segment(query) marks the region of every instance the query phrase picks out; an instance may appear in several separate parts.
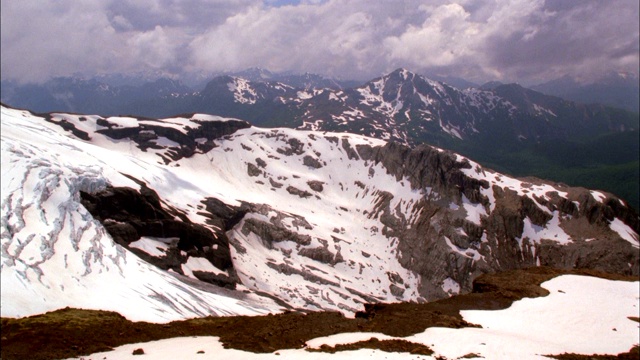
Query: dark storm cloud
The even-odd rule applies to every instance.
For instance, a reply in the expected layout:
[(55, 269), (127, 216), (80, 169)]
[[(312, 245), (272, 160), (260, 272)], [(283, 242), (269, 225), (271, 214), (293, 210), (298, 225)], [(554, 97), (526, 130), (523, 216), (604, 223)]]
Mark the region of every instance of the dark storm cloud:
[(530, 19), (526, 27), (531, 31), (521, 30), (512, 32), (509, 37), (503, 38), (496, 34), (487, 41), (487, 54), (491, 54), (488, 61), (512, 79), (528, 79), (533, 82), (537, 77), (555, 77), (568, 74), (587, 79), (599, 76), (604, 72), (613, 70), (638, 71), (638, 2), (614, 1), (610, 2), (594, 1), (562, 1), (545, 5), (546, 17), (536, 19)]
[(483, 0), (436, 1), (302, 0), (185, 0), (158, 0), (18, 1), (2, 0), (2, 77), (29, 81), (42, 80), (48, 77), (82, 72), (87, 74), (113, 72), (156, 71), (178, 74), (183, 71), (208, 73), (257, 66), (277, 71), (317, 72), (328, 75), (364, 79), (401, 67), (420, 72), (452, 74), (476, 81), (495, 79), (506, 81), (537, 82), (567, 74), (587, 79), (612, 70), (638, 72), (638, 2), (634, 0), (603, 1)]
[[(242, 9), (258, 3), (253, 0), (241, 0), (237, 1), (215, 0), (204, 1), (200, 0), (128, 0), (111, 2), (106, 8), (107, 15), (114, 25), (114, 28), (122, 28), (119, 30), (127, 30), (148, 31), (152, 30), (157, 26), (191, 28), (191, 32), (217, 26)], [(121, 22), (127, 25), (121, 26)]]

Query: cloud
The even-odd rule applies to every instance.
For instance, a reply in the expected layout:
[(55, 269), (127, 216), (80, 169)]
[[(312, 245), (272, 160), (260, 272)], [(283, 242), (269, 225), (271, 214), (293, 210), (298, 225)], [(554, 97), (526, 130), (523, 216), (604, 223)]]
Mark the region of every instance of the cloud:
[(218, 26), (231, 16), (247, 7), (261, 4), (260, 0), (111, 0), (106, 7), (107, 14), (111, 19), (124, 18), (138, 31), (149, 31), (158, 26), (177, 28), (183, 29), (185, 33), (192, 33), (202, 29)]
[(33, 81), (80, 72), (88, 73), (155, 71), (178, 74), (185, 71), (209, 73), (257, 66), (276, 71), (313, 72), (346, 78), (367, 79), (403, 66), (422, 73), (454, 74), (474, 81), (497, 80), (534, 83), (568, 74), (586, 79), (611, 70), (638, 72), (639, 6), (636, 0), (605, 2), (595, 0), (563, 1), (523, 0), (395, 1), (341, 0), (316, 1), (272, 0), (103, 0), (42, 2), (31, 0), (19, 1), (2, 0), (1, 24), (2, 56), (2, 77)]
[(180, 71), (181, 64), (187, 63), (184, 50), (189, 41), (198, 33), (218, 24), (247, 5), (259, 3), (255, 0), (224, 1), (220, 0), (209, 1), (190, 0), (180, 1), (156, 0), (126, 1), (90, 0), (78, 2), (73, 0), (43, 1), (32, 0), (16, 1), (2, 0), (1, 25), (1, 71), (3, 79), (16, 79), (23, 82), (41, 81), (53, 76), (64, 76), (76, 73), (94, 74), (99, 73), (124, 73), (140, 71)]
[(638, 71), (638, 2), (617, 2), (582, 1), (566, 3), (563, 8), (553, 7), (539, 7), (532, 17), (524, 19), (529, 21), (525, 29), (511, 32), (508, 37), (499, 38), (491, 37), (486, 41), (489, 58), (488, 63), (516, 79), (521, 78), (535, 79), (537, 77), (557, 77), (567, 74), (588, 79), (612, 70)]
[(125, 47), (132, 49), (133, 53), (130, 54), (130, 57), (138, 62), (144, 64), (141, 66), (155, 69), (168, 68), (176, 67), (178, 49), (182, 46), (180, 41), (181, 33), (171, 35), (172, 30), (166, 31), (162, 26), (157, 25), (153, 30), (149, 31), (133, 33), (131, 37), (127, 39)]
[(277, 8), (253, 7), (228, 19), (225, 23), (195, 38), (190, 46), (194, 60), (193, 67), (209, 69), (213, 71), (236, 70), (251, 66), (262, 66), (276, 71), (289, 70), (320, 72), (329, 75), (351, 77), (363, 77), (389, 69), (381, 40), (390, 33), (396, 31), (411, 18), (404, 13), (386, 4), (384, 6), (377, 2), (357, 1), (330, 1), (319, 5), (303, 3), (297, 6), (286, 6)]
[(478, 52), (473, 41), (478, 37), (480, 30), (478, 24), (469, 20), (470, 15), (460, 4), (447, 4), (432, 8), (420, 7), (425, 14), (425, 21), (419, 26), (409, 25), (406, 30), (398, 36), (389, 36), (384, 39), (384, 49), (395, 62), (408, 62), (411, 66), (430, 67), (441, 67), (454, 64)]
[[(593, 77), (613, 69), (638, 72), (638, 5), (633, 1), (610, 3), (582, 1), (549, 6), (543, 0), (491, 1), (430, 2), (428, 7), (421, 1), (404, 1), (400, 7), (397, 3), (334, 0), (320, 5), (277, 8), (254, 7), (246, 12), (237, 14), (219, 26), (211, 29), (195, 39), (190, 46), (193, 56), (192, 67), (213, 71), (236, 70), (252, 66), (262, 66), (276, 71), (285, 70), (310, 71), (350, 78), (368, 78), (403, 66), (415, 71), (454, 74), (477, 81), (493, 79), (534, 83), (568, 74), (584, 78)], [(612, 19), (616, 19), (616, 24), (611, 26)]]
[(108, 51), (118, 47), (113, 38), (114, 29), (110, 25), (99, 2), (86, 1), (72, 6), (69, 2), (46, 2), (25, 0), (18, 2), (2, 1), (1, 24), (2, 51), (1, 56), (1, 68), (3, 79), (6, 75), (29, 80), (33, 80), (49, 76), (80, 71), (87, 71), (108, 66), (110, 55)]

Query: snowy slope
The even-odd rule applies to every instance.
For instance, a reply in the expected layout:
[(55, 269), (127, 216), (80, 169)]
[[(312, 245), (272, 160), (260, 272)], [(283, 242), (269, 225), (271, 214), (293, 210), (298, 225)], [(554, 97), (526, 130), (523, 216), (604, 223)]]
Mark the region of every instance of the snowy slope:
[[(235, 258), (234, 264), (244, 284), (250, 288), (266, 289), (298, 307), (319, 308), (328, 306), (350, 311), (360, 310), (360, 305), (352, 299), (355, 293), (376, 294), (373, 298), (385, 301), (416, 299), (417, 278), (398, 263), (394, 245), (381, 232), (383, 227), (378, 220), (364, 213), (375, 207), (379, 189), (383, 189), (397, 195), (392, 207), (410, 208), (422, 195), (421, 191), (412, 190), (408, 181), (398, 182), (380, 166), (366, 166), (364, 162), (351, 159), (339, 145), (344, 139), (354, 146), (358, 144), (381, 144), (379, 141), (351, 135), (337, 135), (332, 139), (317, 133), (296, 132), (291, 130), (263, 130), (253, 128), (239, 131), (205, 156), (214, 160), (210, 170), (214, 177), (226, 179), (228, 188), (219, 187), (225, 195), (235, 192), (236, 199), (268, 204), (278, 209), (248, 215), (230, 232)], [(254, 220), (268, 222), (275, 217), (287, 228), (308, 239), (276, 242), (266, 246), (256, 233), (245, 231), (247, 222)], [(394, 282), (388, 274), (395, 274), (405, 280), (406, 294), (394, 296), (389, 289)], [(236, 175), (246, 173), (248, 164), (258, 163), (258, 158), (268, 161), (257, 176), (240, 177)], [(303, 150), (288, 156), (282, 154), (291, 143), (302, 144)], [(323, 190), (310, 188), (315, 180)], [(313, 286), (303, 280), (306, 276), (313, 279)], [(366, 184), (363, 189), (357, 185), (357, 181)], [(226, 154), (239, 154), (241, 159)], [(206, 164), (196, 164), (197, 170)], [(255, 260), (265, 259), (264, 264)], [(204, 157), (199, 161), (209, 161)]]
[(1, 306), (2, 316), (26, 316), (69, 306), (118, 311), (131, 320), (166, 321), (208, 315), (262, 314), (279, 308), (273, 302), (250, 295), (229, 294), (214, 286), (190, 286), (174, 275), (157, 269), (113, 242), (102, 226), (79, 203), (79, 191), (94, 191), (104, 187), (107, 183), (132, 186), (138, 186), (118, 171), (137, 172), (144, 171), (150, 176), (167, 178), (167, 171), (127, 154), (109, 151), (97, 146), (72, 139), (58, 133), (58, 127), (46, 123), (28, 113), (2, 107), (2, 288)]
[[(68, 306), (119, 311), (129, 318), (160, 321), (211, 314), (257, 314), (289, 308), (306, 310), (333, 309), (351, 315), (367, 302), (426, 301), (470, 290), (473, 278), (481, 273), (541, 264), (564, 267), (584, 266), (628, 274), (638, 272), (638, 217), (613, 195), (534, 181), (514, 180), (447, 151), (424, 146), (415, 150), (359, 135), (251, 127), (236, 120), (200, 114), (161, 120), (57, 114), (40, 116), (2, 107), (2, 316), (22, 316)], [(130, 241), (114, 243), (112, 225), (130, 226), (108, 217), (100, 222), (82, 204), (84, 193), (103, 194), (124, 186), (142, 192), (152, 188), (164, 208), (212, 235), (211, 244), (184, 245), (185, 238), (141, 235)], [(152, 266), (168, 259), (172, 250), (175, 255), (168, 270)], [(222, 277), (238, 291), (213, 286)], [(226, 204), (213, 212), (208, 205), (214, 200)], [(257, 293), (279, 298), (279, 305)]]

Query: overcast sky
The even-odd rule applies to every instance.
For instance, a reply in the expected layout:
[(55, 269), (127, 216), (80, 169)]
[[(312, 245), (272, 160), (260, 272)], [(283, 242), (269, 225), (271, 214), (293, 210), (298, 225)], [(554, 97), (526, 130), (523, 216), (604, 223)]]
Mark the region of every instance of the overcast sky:
[(311, 72), (348, 79), (366, 80), (401, 67), (416, 72), (458, 76), (476, 82), (495, 80), (533, 84), (568, 74), (588, 80), (610, 71), (639, 72), (639, 0), (512, 0), (402, 1), (340, 0), (70, 0), (1, 0), (1, 79), (15, 79), (23, 82), (81, 73), (85, 75), (155, 71), (176, 75), (186, 72), (214, 73), (260, 67), (275, 71)]

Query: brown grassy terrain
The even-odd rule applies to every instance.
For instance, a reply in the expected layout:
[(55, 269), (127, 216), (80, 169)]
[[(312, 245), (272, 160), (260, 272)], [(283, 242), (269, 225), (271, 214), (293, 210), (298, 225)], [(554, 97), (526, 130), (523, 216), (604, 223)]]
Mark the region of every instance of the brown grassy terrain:
[(349, 344), (339, 344), (335, 346), (322, 345), (319, 349), (307, 349), (307, 351), (316, 352), (324, 352), (333, 353), (341, 351), (346, 351), (362, 349), (376, 349), (387, 352), (404, 352), (412, 354), (429, 355), (433, 354), (433, 352), (428, 346), (399, 339), (380, 340), (374, 337), (373, 337), (368, 340), (361, 341)]
[(623, 353), (616, 355), (602, 355), (594, 354), (590, 355), (570, 354), (565, 353), (560, 355), (547, 355), (548, 357), (560, 360), (624, 360), (636, 360), (640, 359), (640, 349), (638, 346), (634, 346), (629, 352)]
[[(393, 336), (405, 337), (435, 326), (455, 328), (475, 326), (461, 319), (460, 310), (478, 309), (483, 310), (502, 309), (510, 306), (513, 301), (526, 297), (546, 296), (549, 292), (539, 286), (543, 282), (562, 274), (576, 274), (596, 276), (610, 279), (638, 281), (638, 278), (607, 274), (584, 270), (559, 270), (547, 268), (532, 268), (501, 273), (483, 275), (476, 279), (472, 293), (424, 304), (406, 303), (370, 305), (354, 319), (349, 319), (336, 312), (286, 313), (265, 316), (211, 317), (193, 319), (162, 324), (129, 321), (115, 312), (74, 309), (67, 308), (39, 315), (19, 319), (1, 318), (1, 358), (6, 360), (17, 359), (56, 359), (81, 356), (108, 350), (121, 345), (184, 336), (218, 336), (225, 347), (254, 352), (272, 352), (280, 349), (305, 347), (306, 340), (346, 332), (378, 332)], [(359, 345), (410, 352), (420, 344), (392, 343), (370, 340)], [(558, 359), (574, 359), (567, 356)], [(330, 348), (334, 351), (343, 350)]]

